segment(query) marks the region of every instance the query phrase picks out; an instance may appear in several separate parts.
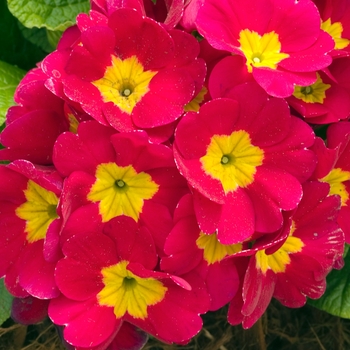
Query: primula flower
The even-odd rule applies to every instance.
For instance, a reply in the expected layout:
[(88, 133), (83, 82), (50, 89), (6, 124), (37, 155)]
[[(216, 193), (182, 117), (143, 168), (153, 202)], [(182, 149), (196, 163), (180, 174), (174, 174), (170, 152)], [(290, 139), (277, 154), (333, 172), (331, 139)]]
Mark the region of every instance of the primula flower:
[[(190, 35), (178, 30), (167, 31), (159, 24), (152, 19), (143, 17), (133, 9), (123, 8), (115, 11), (107, 18), (98, 13), (91, 12), (91, 18), (83, 14), (78, 16), (77, 23), (81, 32), (80, 41), (70, 49), (56, 51), (45, 59), (43, 65), (47, 73), (51, 78), (51, 84), (55, 90), (62, 90), (69, 99), (80, 104), (81, 108), (102, 124), (112, 126), (119, 131), (130, 131), (136, 129), (146, 129), (152, 134), (154, 128), (169, 126), (182, 115), (185, 105), (193, 98), (197, 86), (203, 84), (206, 70), (203, 60), (197, 59), (199, 51), (198, 42)], [(173, 129), (159, 132), (164, 133), (163, 140), (170, 137)]]
[(240, 318), (236, 315), (241, 313), (242, 326), (247, 329), (254, 324), (266, 309), (272, 297), (276, 298), (284, 305), (290, 307), (302, 307), (306, 302), (306, 297), (319, 298), (325, 292), (326, 284), (326, 276), (343, 253), (344, 245), (344, 235), (337, 222), (337, 217), (339, 210), (339, 198), (335, 196), (328, 196), (329, 185), (318, 182), (308, 182), (303, 185), (304, 195), (297, 209), (287, 214), (291, 219), (291, 225), (289, 225), (289, 234), (284, 242), (268, 249), (259, 250), (250, 259), (244, 279), (242, 290), (243, 305), (236, 301), (229, 304), (228, 321), (235, 325)]
[[(72, 211), (80, 206), (84, 206), (76, 215), (84, 217), (86, 209), (94, 216), (99, 216), (100, 223), (105, 223), (117, 216), (124, 215), (128, 216), (137, 222), (142, 222), (150, 229), (155, 238), (157, 247), (162, 247), (167, 233), (171, 228), (172, 222), (171, 215), (179, 199), (188, 191), (186, 182), (181, 176), (175, 166), (171, 149), (163, 145), (150, 144), (146, 132), (117, 133), (114, 129), (105, 127), (94, 121), (79, 124), (78, 134), (64, 133), (58, 138), (54, 151), (54, 163), (59, 172), (64, 176), (69, 177), (65, 184), (66, 190), (72, 192), (70, 196), (77, 203)], [(162, 220), (158, 221), (161, 214)]]
[(59, 134), (69, 129), (69, 126), (64, 113), (64, 102), (45, 88), (44, 84), (47, 77), (38, 67), (28, 72), (20, 83), (15, 92), (14, 99), (18, 106), (11, 107), (8, 111), (6, 117), (6, 127), (2, 132), (0, 136), (0, 142), (5, 148), (0, 150), (0, 159), (12, 161), (18, 159), (25, 159), (43, 165), (52, 164), (52, 155), (53, 145)]
[(0, 276), (5, 276), (5, 285), (14, 296), (21, 297), (33, 296), (42, 299), (57, 297), (59, 293), (55, 283), (53, 274), (56, 262), (60, 255), (58, 247), (52, 244), (57, 236), (60, 228), (59, 209), (59, 197), (62, 187), (62, 180), (56, 173), (51, 170), (36, 169), (30, 162), (18, 160), (5, 167), (0, 167), (1, 186), (0, 191), (0, 203), (1, 209), (0, 214), (1, 236), (0, 253), (2, 257), (0, 264)]
[(329, 195), (340, 195), (341, 203), (341, 209), (338, 218), (338, 223), (344, 232), (346, 242), (350, 243), (350, 225), (349, 221), (350, 213), (350, 155), (350, 122), (339, 122), (329, 126), (327, 130), (327, 148), (322, 139), (317, 138), (313, 148), (318, 158), (318, 163), (312, 178), (329, 184), (330, 188)]
[[(317, 79), (315, 83), (309, 86), (295, 86), (293, 95), (287, 99), (287, 102), (310, 123), (317, 124), (325, 124), (339, 121), (339, 120), (348, 118), (350, 111), (350, 95), (348, 90), (337, 83), (338, 77), (332, 74), (326, 74), (325, 72), (319, 71), (317, 74)], [(348, 73), (346, 79), (350, 78)]]
[(209, 235), (202, 233), (198, 226), (194, 211), (192, 197), (189, 193), (181, 199), (174, 214), (174, 226), (166, 240), (164, 250), (167, 255), (161, 259), (161, 270), (167, 272), (180, 276), (194, 270), (204, 278), (211, 300), (211, 304), (209, 310), (216, 310), (228, 303), (234, 296), (238, 288), (239, 281), (234, 260), (227, 260), (225, 258), (241, 250), (242, 244), (225, 245), (218, 242), (215, 232)]
[(305, 86), (313, 84), (316, 79), (315, 71), (327, 67), (331, 62), (331, 57), (326, 54), (333, 49), (334, 43), (331, 37), (320, 28), (320, 17), (316, 7), (310, 0), (295, 1), (289, 0), (284, 1), (274, 0), (235, 2), (228, 0), (217, 2), (213, 0), (207, 0), (199, 11), (197, 19), (197, 27), (199, 31), (209, 42), (216, 49), (224, 50), (245, 57), (247, 68), (259, 85), (265, 89), (269, 95), (280, 97), (287, 97), (292, 95), (295, 84)]
[(346, 0), (312, 0), (317, 6), (319, 10), (321, 18), (321, 28), (331, 36), (334, 41), (334, 46), (331, 55), (336, 57), (343, 56), (348, 56), (350, 49), (350, 3)]
[(207, 311), (209, 299), (203, 286), (197, 278), (191, 286), (181, 278), (154, 270), (158, 260), (154, 246), (145, 228), (141, 228), (130, 218), (123, 216), (110, 221), (104, 234), (89, 232), (71, 237), (63, 246), (64, 258), (57, 263), (55, 275), (57, 283), (63, 295), (50, 301), (49, 316), (56, 324), (65, 325), (64, 336), (68, 343), (80, 347), (93, 347), (108, 339), (114, 337), (114, 333), (124, 320), (133, 324), (165, 342), (186, 342), (201, 329), (202, 321), (199, 314)]
[[(301, 184), (311, 175), (315, 165), (315, 155), (308, 148), (314, 143), (314, 135), (310, 127), (299, 119), (291, 116), (286, 102), (279, 99), (268, 99), (266, 94), (259, 88), (254, 90), (251, 86), (242, 86), (236, 93), (237, 101), (229, 99), (217, 99), (204, 104), (198, 113), (188, 112), (178, 124), (175, 136), (174, 155), (179, 170), (193, 188), (195, 210), (199, 226), (204, 233), (209, 234), (217, 232), (218, 240), (223, 244), (239, 243), (251, 237), (254, 231), (265, 232), (273, 232), (280, 228), (283, 221), (281, 210), (291, 210), (297, 206), (302, 196)], [(190, 139), (187, 135), (194, 135)]]

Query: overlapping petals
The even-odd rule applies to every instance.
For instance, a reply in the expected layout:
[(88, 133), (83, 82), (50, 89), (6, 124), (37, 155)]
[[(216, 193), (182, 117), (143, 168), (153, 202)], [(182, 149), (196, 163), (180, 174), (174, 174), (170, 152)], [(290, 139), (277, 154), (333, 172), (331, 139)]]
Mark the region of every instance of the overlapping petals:
[(8, 109), (5, 128), (0, 135), (0, 159), (11, 163), (0, 165), (0, 274), (7, 288), (16, 297), (11, 314), (16, 321), (27, 324), (41, 321), (48, 314), (68, 350), (141, 350), (150, 335), (166, 343), (187, 344), (202, 328), (201, 315), (228, 305), (229, 324), (250, 328), (266, 310), (273, 297), (288, 307), (300, 307), (310, 298), (320, 298), (326, 289), (325, 278), (332, 268), (341, 268), (345, 241), (350, 243), (350, 131), (349, 6), (347, 1), (275, 0), (248, 1), (180, 0), (91, 0), (91, 12), (77, 16), (77, 24), (65, 31), (56, 49), (24, 77), (15, 93), (16, 105)]
[(327, 67), (331, 62), (331, 58), (326, 54), (334, 48), (334, 42), (330, 35), (320, 29), (320, 16), (315, 5), (309, 0), (304, 0), (299, 2), (270, 0), (257, 2), (253, 1), (245, 1), (244, 3), (228, 1), (221, 1), (219, 7), (215, 1), (205, 1), (198, 14), (197, 21), (197, 26), (200, 32), (216, 49), (225, 50), (245, 57), (248, 70), (254, 78), (269, 94), (279, 97), (289, 97), (293, 92), (295, 84), (305, 86), (314, 83), (316, 79), (315, 71)]
[[(311, 175), (315, 165), (315, 155), (308, 148), (314, 143), (314, 133), (305, 123), (289, 114), (288, 108), (284, 101), (267, 98), (261, 90), (243, 88), (241, 96), (249, 94), (254, 95), (254, 100), (245, 101), (242, 97), (237, 101), (226, 99), (216, 99), (205, 104), (197, 114), (191, 112), (185, 115), (179, 124), (176, 132), (174, 153), (178, 168), (194, 190), (194, 202), (197, 219), (202, 230), (209, 234), (217, 231), (219, 241), (227, 245), (243, 241), (251, 236), (255, 230), (262, 232), (272, 232), (281, 227), (283, 221), (281, 210), (291, 210), (297, 206), (302, 196), (301, 183)], [(188, 133), (196, 134), (196, 138), (187, 138)]]

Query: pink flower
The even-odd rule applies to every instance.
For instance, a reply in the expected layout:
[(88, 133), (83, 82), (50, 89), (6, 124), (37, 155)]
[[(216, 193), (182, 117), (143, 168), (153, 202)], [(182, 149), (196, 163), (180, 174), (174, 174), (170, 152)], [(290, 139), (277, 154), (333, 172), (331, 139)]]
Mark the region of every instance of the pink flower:
[(158, 260), (149, 234), (130, 218), (123, 216), (112, 220), (108, 223), (104, 234), (89, 232), (71, 237), (63, 246), (64, 258), (57, 263), (55, 278), (63, 295), (50, 301), (49, 316), (56, 324), (65, 325), (64, 336), (67, 341), (77, 347), (92, 347), (114, 337), (116, 332), (124, 320), (167, 342), (186, 342), (201, 329), (202, 321), (199, 314), (207, 311), (208, 299), (206, 292), (196, 278), (190, 286), (184, 279), (154, 270)]
[(38, 67), (27, 73), (17, 88), (14, 98), (18, 106), (11, 107), (8, 111), (6, 117), (6, 127), (0, 136), (0, 143), (6, 147), (0, 150), (0, 159), (12, 161), (18, 159), (25, 159), (42, 165), (52, 164), (52, 153), (53, 145), (58, 135), (69, 129), (69, 124), (64, 114), (63, 106), (64, 102), (45, 88), (44, 83), (47, 77)]
[(59, 293), (55, 283), (53, 274), (56, 262), (60, 256), (59, 248), (55, 243), (60, 227), (60, 218), (59, 197), (62, 187), (62, 179), (51, 169), (41, 169), (26, 161), (18, 160), (6, 166), (0, 167), (1, 186), (0, 191), (0, 223), (1, 227), (0, 244), (0, 253), (2, 257), (0, 261), (0, 276), (5, 276), (5, 284), (12, 295), (22, 298), (30, 295), (42, 299), (57, 297)]
[(257, 251), (250, 259), (245, 275), (242, 287), (242, 303), (234, 299), (230, 304), (228, 315), (228, 321), (233, 324), (237, 324), (240, 320), (237, 314), (241, 313), (241, 320), (244, 328), (250, 328), (265, 311), (272, 297), (276, 298), (284, 305), (290, 307), (302, 307), (306, 302), (306, 297), (319, 298), (325, 291), (326, 283), (325, 279), (335, 263), (342, 257), (344, 246), (344, 235), (337, 223), (337, 217), (339, 210), (339, 198), (335, 196), (328, 196), (329, 186), (319, 182), (306, 182), (303, 187), (304, 195), (297, 209), (287, 214), (292, 220), (285, 220), (290, 233), (284, 242), (270, 248)]
[(350, 243), (350, 225), (349, 221), (350, 209), (349, 207), (350, 203), (350, 122), (339, 122), (329, 126), (327, 130), (327, 148), (323, 140), (317, 138), (313, 148), (318, 158), (318, 163), (312, 178), (329, 184), (330, 188), (329, 195), (339, 195), (341, 202), (341, 207), (338, 219), (338, 223), (344, 232), (346, 242)]
[(128, 216), (137, 222), (145, 224), (153, 234), (157, 246), (161, 251), (166, 237), (172, 226), (172, 214), (178, 201), (188, 190), (186, 182), (175, 167), (172, 150), (164, 145), (151, 144), (145, 132), (117, 133), (114, 129), (103, 126), (95, 121), (91, 121), (79, 124), (77, 135), (68, 132), (59, 136), (54, 149), (54, 163), (62, 176), (69, 177), (65, 184), (65, 193), (70, 192), (69, 196), (70, 206), (74, 206), (71, 212), (79, 209), (69, 221), (79, 222), (78, 218), (86, 216), (85, 211), (89, 211), (90, 218), (95, 218), (101, 224), (108, 222), (112, 218), (122, 215)]
[(305, 86), (312, 84), (316, 79), (315, 71), (327, 67), (331, 62), (331, 57), (326, 54), (335, 47), (332, 38), (320, 28), (320, 17), (316, 7), (310, 0), (304, 0), (296, 2), (291, 0), (281, 1), (274, 0), (235, 2), (228, 0), (217, 2), (213, 0), (207, 0), (199, 11), (197, 19), (197, 27), (199, 31), (215, 49), (225, 50), (245, 57), (248, 70), (260, 86), (264, 88), (268, 94), (278, 97), (289, 97), (293, 92), (295, 84)]
[(234, 259), (225, 259), (234, 254), (242, 249), (242, 244), (226, 245), (222, 244), (218, 241), (215, 233), (210, 234), (204, 234), (200, 230), (197, 223), (194, 211), (192, 197), (188, 194), (181, 199), (174, 214), (174, 226), (166, 240), (164, 250), (167, 255), (161, 259), (161, 270), (167, 272), (180, 276), (194, 270), (204, 278), (211, 300), (211, 304), (209, 310), (216, 310), (228, 303), (234, 296), (238, 289), (239, 281)]
[(144, 17), (132, 9), (124, 8), (115, 11), (107, 18), (100, 14), (92, 11), (89, 17), (83, 14), (78, 16), (77, 22), (81, 33), (79, 42), (64, 50), (59, 50), (48, 56), (43, 63), (45, 71), (51, 78), (52, 89), (62, 92), (70, 99), (80, 105), (83, 110), (104, 125), (110, 125), (119, 131), (129, 131), (137, 129), (147, 129), (150, 134), (155, 133), (157, 138), (163, 141), (169, 138), (173, 131), (172, 125), (183, 113), (184, 107), (194, 96), (195, 90), (202, 86), (206, 72), (204, 62), (197, 58), (199, 51), (198, 42), (190, 35), (178, 30), (167, 31), (155, 21)]
[(350, 19), (350, 3), (346, 0), (312, 0), (317, 6), (319, 10), (321, 18), (321, 28), (331, 36), (334, 41), (333, 52), (332, 50), (331, 55), (336, 57), (343, 56), (348, 56), (350, 49), (350, 27), (349, 23)]
[(309, 86), (296, 86), (293, 95), (287, 99), (287, 102), (310, 123), (317, 124), (325, 124), (339, 121), (348, 118), (350, 111), (350, 91), (338, 83), (339, 78), (347, 81), (350, 77), (350, 72), (347, 68), (349, 61), (341, 60), (342, 66), (333, 71), (332, 68), (333, 63), (326, 71), (319, 71), (317, 74), (317, 79), (315, 83)]
[(315, 155), (308, 148), (314, 143), (314, 135), (310, 127), (300, 119), (290, 116), (286, 102), (279, 99), (268, 99), (266, 94), (258, 88), (247, 85), (236, 91), (236, 101), (228, 99), (217, 99), (204, 104), (198, 113), (188, 112), (178, 124), (175, 136), (174, 152), (176, 163), (180, 171), (193, 189), (195, 213), (202, 232), (209, 234), (217, 232), (219, 243), (230, 244), (241, 242), (251, 237), (254, 231), (265, 232), (273, 232), (280, 228), (283, 221), (281, 210), (291, 210), (297, 206), (302, 196), (301, 184), (311, 175), (315, 165)]

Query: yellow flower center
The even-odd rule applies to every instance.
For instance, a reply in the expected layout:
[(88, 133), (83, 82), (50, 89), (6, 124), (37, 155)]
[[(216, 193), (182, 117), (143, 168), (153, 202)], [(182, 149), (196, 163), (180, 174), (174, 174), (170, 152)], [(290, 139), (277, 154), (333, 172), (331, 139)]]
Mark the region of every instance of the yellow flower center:
[(100, 79), (92, 82), (93, 85), (97, 87), (101, 94), (104, 102), (111, 102), (120, 108), (120, 110), (131, 115), (133, 109), (137, 104), (149, 90), (149, 84), (151, 80), (157, 73), (156, 71), (145, 71), (143, 65), (138, 60), (136, 56), (132, 56), (124, 60), (112, 55), (112, 65), (107, 67), (104, 76)]
[(330, 18), (327, 20), (321, 23), (321, 29), (328, 33), (333, 39), (335, 43), (335, 49), (342, 49), (346, 48), (349, 44), (350, 40), (346, 39), (347, 38), (342, 38), (343, 27), (341, 23), (342, 22), (336, 22), (332, 24)]
[(19, 218), (26, 221), (25, 231), (27, 234), (26, 238), (29, 243), (31, 243), (45, 238), (49, 225), (58, 217), (56, 209), (58, 204), (58, 198), (54, 193), (43, 188), (31, 180), (28, 180), (27, 188), (24, 192), (27, 201), (18, 207), (15, 212)]
[(344, 182), (350, 180), (350, 172), (346, 171), (344, 171), (340, 168), (334, 168), (330, 173), (319, 181), (326, 182), (330, 185), (330, 190), (329, 194), (332, 195), (339, 195), (341, 198), (341, 206), (347, 206), (347, 202), (349, 198), (349, 194), (346, 189)]
[(277, 68), (278, 63), (284, 59), (289, 57), (289, 55), (285, 53), (281, 53), (281, 44), (279, 40), (279, 36), (273, 31), (265, 34), (261, 36), (256, 32), (245, 29), (241, 30), (239, 38), (240, 48), (247, 60), (246, 64), (249, 72), (252, 72), (252, 66), (257, 67), (265, 67), (273, 69)]
[(154, 305), (162, 301), (165, 295), (167, 288), (159, 281), (153, 278), (141, 278), (135, 275), (127, 269), (128, 261), (122, 261), (117, 264), (103, 268), (101, 272), (103, 276), (104, 288), (97, 294), (98, 303), (102, 306), (107, 306), (114, 307), (114, 313), (117, 319), (124, 316), (126, 312), (132, 317), (140, 319), (144, 319), (148, 317), (147, 308), (149, 306)]
[(321, 105), (326, 97), (326, 90), (327, 90), (332, 86), (329, 84), (325, 84), (318, 73), (316, 73), (317, 75), (317, 79), (315, 83), (309, 86), (295, 86), (293, 96), (297, 98), (302, 100), (307, 103), (321, 103)]
[(261, 250), (256, 253), (256, 267), (261, 270), (265, 274), (269, 269), (276, 273), (285, 272), (287, 265), (291, 263), (290, 254), (301, 252), (304, 244), (300, 238), (292, 236), (295, 230), (295, 224), (294, 221), (289, 236), (285, 242), (280, 249), (278, 249), (275, 253), (267, 255), (265, 250)]
[(121, 167), (116, 164), (112, 163), (103, 163), (97, 166), (96, 173), (96, 180), (86, 198), (93, 202), (99, 202), (99, 211), (104, 223), (117, 216), (124, 215), (128, 216), (138, 221), (145, 200), (151, 199), (158, 191), (159, 185), (154, 182), (149, 174), (143, 172), (137, 173), (131, 165), (125, 167)]
[(234, 131), (231, 135), (214, 135), (211, 139), (211, 141), (207, 148), (206, 154), (200, 158), (204, 172), (213, 178), (220, 181), (226, 194), (231, 191), (235, 191), (239, 187), (245, 188), (254, 181), (254, 176), (256, 172), (256, 168), (263, 163), (264, 155), (264, 151), (257, 147), (252, 145), (249, 134), (245, 130)]
[(213, 264), (222, 260), (226, 257), (234, 254), (242, 250), (242, 243), (227, 245), (222, 244), (218, 241), (216, 233), (210, 234), (205, 234), (201, 232), (199, 237), (196, 241), (197, 247), (204, 250), (203, 254), (205, 260), (209, 265)]
[(75, 134), (77, 134), (77, 130), (78, 128), (79, 122), (76, 118), (72, 113), (68, 113), (67, 117), (69, 125), (69, 131)]
[(184, 111), (187, 112), (191, 111), (198, 112), (200, 108), (200, 103), (202, 103), (204, 99), (204, 97), (208, 91), (206, 87), (204, 85), (201, 90), (194, 99), (189, 102), (184, 108)]

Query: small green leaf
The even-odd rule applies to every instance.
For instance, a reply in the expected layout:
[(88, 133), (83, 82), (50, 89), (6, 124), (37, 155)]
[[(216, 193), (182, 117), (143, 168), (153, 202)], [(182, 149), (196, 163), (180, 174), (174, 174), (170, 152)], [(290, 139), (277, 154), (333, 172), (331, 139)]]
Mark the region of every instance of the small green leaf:
[(11, 307), (13, 298), (11, 294), (8, 292), (4, 285), (4, 283), (3, 279), (0, 279), (0, 325), (1, 325), (10, 317), (11, 313)]
[[(344, 318), (350, 318), (350, 254), (346, 254), (344, 259), (345, 265), (341, 270), (333, 270), (327, 277), (327, 288), (325, 293), (320, 299), (314, 300), (309, 299), (308, 303), (316, 307), (333, 315), (338, 316)], [(346, 246), (346, 253), (348, 248)]]
[(40, 28), (44, 27), (52, 31), (57, 31), (55, 30), (63, 31), (67, 28), (75, 23), (76, 16), (80, 13), (84, 12), (87, 13), (90, 7), (89, 0), (8, 0), (8, 6), (10, 11), (22, 24), (28, 28), (32, 28), (35, 27)]
[(4, 62), (0, 61), (0, 126), (4, 122), (6, 113), (9, 107), (15, 104), (13, 97), (16, 88), (20, 81), (23, 77), (26, 72), (16, 67)]

